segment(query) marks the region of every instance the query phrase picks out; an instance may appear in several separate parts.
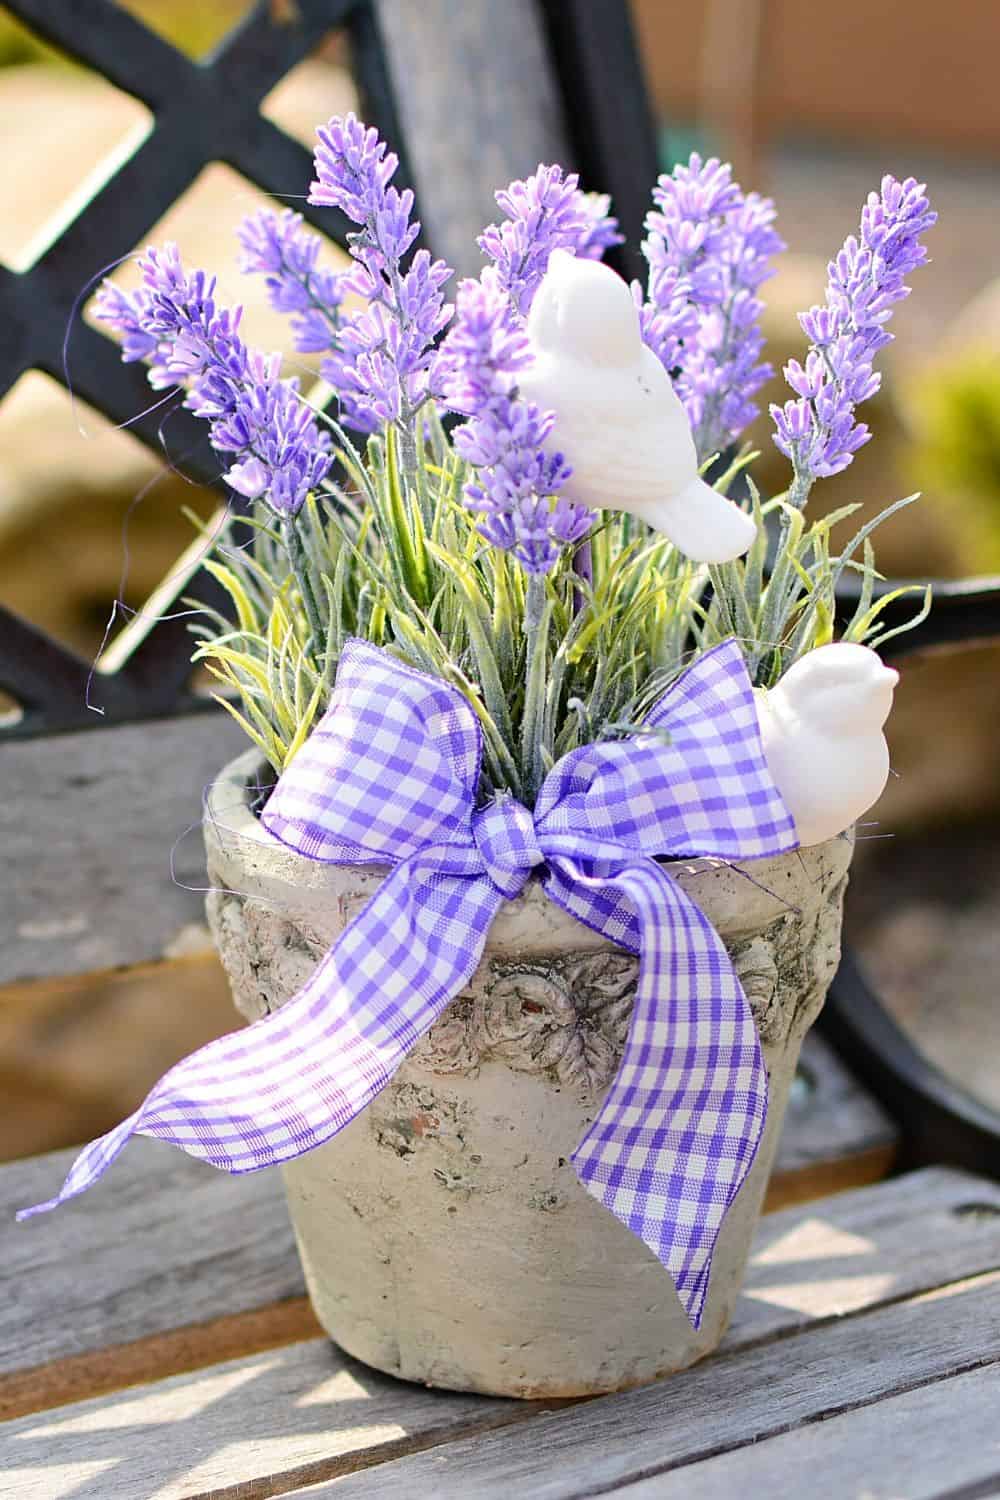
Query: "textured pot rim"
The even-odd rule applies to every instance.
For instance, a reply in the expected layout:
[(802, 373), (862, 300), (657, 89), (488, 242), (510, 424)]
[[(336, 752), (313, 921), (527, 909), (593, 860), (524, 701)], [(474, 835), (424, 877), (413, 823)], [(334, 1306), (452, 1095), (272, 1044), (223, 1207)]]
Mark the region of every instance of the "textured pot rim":
[[(342, 897), (348, 886), (360, 897), (370, 896), (392, 868), (384, 864), (340, 865), (312, 860), (280, 841), (263, 826), (250, 806), (249, 787), (260, 779), (265, 763), (253, 747), (226, 764), (205, 793), (204, 832), (211, 863), (218, 864), (217, 874), (232, 881), (236, 894), (254, 894), (245, 887), (275, 881), (305, 892)], [(796, 894), (847, 874), (853, 852), (852, 830), (820, 845), (738, 865), (708, 858), (672, 860), (666, 866), (687, 892), (729, 937), (758, 931), (797, 909)], [(561, 924), (590, 940), (582, 946), (613, 946), (548, 900), (538, 877), (531, 878), (521, 895), (500, 907), (487, 944), (491, 947), (524, 940), (544, 907), (549, 937)], [(720, 924), (714, 914), (724, 909), (730, 918)]]

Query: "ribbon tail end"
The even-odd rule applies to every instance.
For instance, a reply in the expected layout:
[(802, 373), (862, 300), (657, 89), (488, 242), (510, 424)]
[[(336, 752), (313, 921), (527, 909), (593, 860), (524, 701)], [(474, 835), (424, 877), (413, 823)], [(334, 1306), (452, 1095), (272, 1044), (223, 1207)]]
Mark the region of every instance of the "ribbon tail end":
[(44, 1202), (18, 1210), (14, 1220), (19, 1223), (41, 1214), (47, 1213), (82, 1193), (94, 1183), (114, 1161), (137, 1127), (141, 1111), (137, 1111), (108, 1133), (87, 1145), (75, 1159), (58, 1193)]
[(701, 1330), (706, 1303), (711, 1269), (711, 1256), (707, 1257), (695, 1282), (688, 1291), (682, 1292), (678, 1287), (678, 1295), (693, 1329), (696, 1333)]
[[(570, 1158), (579, 1182), (592, 1197), (610, 1212), (650, 1250), (670, 1277), (682, 1307), (694, 1331), (701, 1330), (706, 1304), (715, 1244), (721, 1225), (715, 1230), (710, 1247), (693, 1260), (690, 1251), (664, 1243), (661, 1224), (643, 1224), (641, 1219), (633, 1220), (616, 1198), (615, 1193), (599, 1180), (588, 1176), (588, 1165), (585, 1160), (577, 1161), (575, 1152)], [(672, 1265), (671, 1259), (679, 1263)]]
[(54, 1197), (46, 1201), (36, 1205), (18, 1210), (15, 1214), (15, 1222), (21, 1223), (33, 1217), (46, 1213), (59, 1206), (65, 1200), (60, 1193)]

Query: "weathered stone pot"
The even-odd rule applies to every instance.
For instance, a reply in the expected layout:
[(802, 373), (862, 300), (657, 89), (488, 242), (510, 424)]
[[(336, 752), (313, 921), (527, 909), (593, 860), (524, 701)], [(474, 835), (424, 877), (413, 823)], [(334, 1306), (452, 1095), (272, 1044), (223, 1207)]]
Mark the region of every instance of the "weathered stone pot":
[[(568, 1158), (597, 1110), (618, 1063), (628, 1026), (637, 962), (550, 903), (535, 881), (497, 916), (477, 974), (367, 1110), (333, 1140), (282, 1169), (311, 1299), (321, 1323), (345, 1351), (392, 1375), (437, 1386), (523, 1397), (552, 1397), (608, 1392), (651, 1380), (695, 1361), (716, 1347), (732, 1314), (768, 1178), (803, 1035), (817, 1014), (838, 960), (842, 902), (853, 843), (846, 836), (804, 852), (751, 864), (749, 874), (705, 861), (678, 863), (672, 871), (712, 920), (731, 953), (753, 1008), (771, 1081), (768, 1123), (754, 1166), (723, 1223), (701, 1330), (694, 1334), (667, 1275), (649, 1250), (579, 1186)], [(331, 867), (299, 856), (266, 833), (252, 811), (246, 784), (258, 782), (261, 766), (252, 752), (233, 762), (214, 785), (204, 822), (210, 878), (209, 919), (241, 1013), (252, 1020), (285, 1003), (383, 878), (375, 867)]]

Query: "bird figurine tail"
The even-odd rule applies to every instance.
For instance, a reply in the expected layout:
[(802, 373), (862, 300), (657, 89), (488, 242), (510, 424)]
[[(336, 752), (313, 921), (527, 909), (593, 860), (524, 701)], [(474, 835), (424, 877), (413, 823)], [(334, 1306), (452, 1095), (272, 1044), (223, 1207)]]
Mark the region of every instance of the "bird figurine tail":
[(746, 553), (756, 535), (756, 526), (751, 516), (720, 494), (696, 476), (668, 498), (646, 507), (646, 517), (655, 528), (665, 533), (680, 551), (696, 562), (714, 564), (728, 562)]

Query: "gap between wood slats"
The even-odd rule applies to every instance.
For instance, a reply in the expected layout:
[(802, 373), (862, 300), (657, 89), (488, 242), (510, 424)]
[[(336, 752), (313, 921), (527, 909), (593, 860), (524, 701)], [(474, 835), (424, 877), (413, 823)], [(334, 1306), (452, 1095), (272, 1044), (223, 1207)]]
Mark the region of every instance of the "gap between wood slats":
[(93, 975), (75, 975), (0, 988), (0, 1095), (8, 1106), (0, 1112), (0, 1161), (14, 1161), (83, 1142), (101, 1135), (131, 1113), (168, 1068), (197, 1048), (240, 1024), (223, 970), (211, 946), (207, 930), (193, 926), (186, 935), (186, 955)]
[(192, 1491), (183, 1500), (272, 1500), (276, 1497), (300, 1493), (308, 1487), (376, 1469), (387, 1463), (423, 1454), (460, 1440), (469, 1441), (512, 1428), (543, 1415), (548, 1415), (581, 1402), (570, 1399), (545, 1402), (511, 1403), (510, 1407), (467, 1422), (446, 1423), (394, 1439), (385, 1440), (370, 1449), (357, 1449), (334, 1458), (320, 1459), (285, 1471), (207, 1490)]
[(0, 1378), (0, 1422), (107, 1394), (148, 1382), (155, 1371), (157, 1379), (195, 1371), (217, 1364), (324, 1335), (306, 1296), (154, 1335), (130, 1343), (71, 1356)]
[(788, 1171), (782, 1170), (779, 1145), (779, 1160), (768, 1186), (762, 1212), (768, 1214), (856, 1188), (875, 1184), (889, 1176), (898, 1153), (898, 1141), (856, 1152), (849, 1150), (838, 1156), (838, 1141), (830, 1139), (830, 1158)]
[(919, 1386), (912, 1390), (735, 1450), (606, 1492), (623, 1500), (719, 1500), (736, 1495), (763, 1496), (809, 1495), (811, 1500), (830, 1500), (836, 1496), (906, 1496), (906, 1500), (983, 1500), (1000, 1495), (1000, 1449), (996, 1441), (1000, 1372), (996, 1365)]

